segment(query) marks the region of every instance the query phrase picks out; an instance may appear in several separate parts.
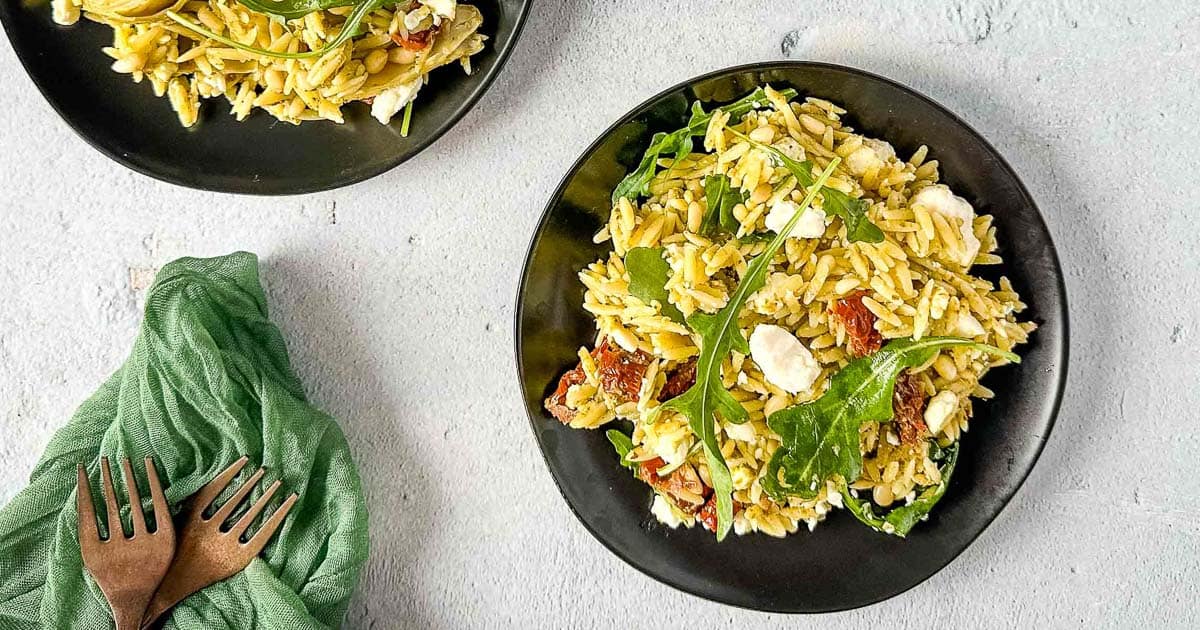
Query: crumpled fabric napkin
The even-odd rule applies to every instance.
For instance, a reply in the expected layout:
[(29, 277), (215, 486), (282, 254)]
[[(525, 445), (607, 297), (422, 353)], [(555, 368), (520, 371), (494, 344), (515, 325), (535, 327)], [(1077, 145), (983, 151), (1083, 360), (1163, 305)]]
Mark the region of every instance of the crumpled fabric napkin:
[[(187, 599), (172, 612), (165, 628), (303, 629), (337, 627), (342, 621), (368, 552), (367, 513), (359, 477), (343, 434), (333, 419), (310, 404), (290, 366), (284, 339), (269, 319), (255, 255), (241, 252), (210, 259), (183, 258), (164, 266), (147, 296), (144, 322), (128, 360), (54, 436), (24, 489), (0, 513), (0, 630), (34, 628), (111, 629), (111, 614), (102, 594), (82, 566), (74, 495), (77, 462), (87, 463), (97, 489), (99, 456), (133, 458), (144, 498), (148, 496), (140, 460), (153, 455), (173, 509), (244, 453), (252, 460), (237, 481), (247, 478), (259, 463), (267, 468), (266, 483), (277, 477), (284, 482), (268, 513), (291, 491), (301, 497), (275, 539), (246, 570)], [(124, 499), (124, 482), (117, 473), (118, 494)]]

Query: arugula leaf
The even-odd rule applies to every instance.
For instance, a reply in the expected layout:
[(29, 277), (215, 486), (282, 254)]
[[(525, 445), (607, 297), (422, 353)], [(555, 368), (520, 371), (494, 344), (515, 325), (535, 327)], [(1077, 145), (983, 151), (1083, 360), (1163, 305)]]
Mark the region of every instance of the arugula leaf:
[(729, 177), (723, 174), (706, 176), (704, 180), (704, 186), (707, 209), (700, 228), (700, 233), (706, 236), (713, 236), (721, 230), (735, 236), (740, 225), (733, 215), (733, 208), (739, 203), (744, 203), (748, 197), (747, 193), (740, 188), (734, 188)]
[[(214, 32), (203, 26), (193, 22), (174, 11), (166, 11), (164, 15), (185, 28), (205, 37), (234, 48), (262, 56), (285, 59), (318, 58), (341, 46), (352, 38), (368, 15), (392, 0), (359, 0), (355, 2), (333, 2), (328, 4), (329, 7), (354, 5), (354, 9), (346, 18), (337, 36), (322, 48), (303, 52), (278, 52), (246, 44)], [(242, 3), (256, 11), (282, 16), (286, 19), (293, 19), (326, 7), (320, 6), (323, 1), (306, 0), (304, 3), (285, 0), (265, 4), (251, 0)], [(298, 7), (291, 10), (287, 7)], [(310, 5), (318, 7), (310, 9)]]
[(844, 486), (842, 490), (843, 502), (856, 518), (876, 530), (903, 538), (929, 513), (945, 493), (956, 464), (958, 453), (958, 443), (946, 448), (947, 457), (945, 465), (941, 467), (941, 481), (935, 486), (931, 486), (922, 491), (912, 503), (892, 509), (882, 518), (875, 515), (871, 504), (854, 497)]
[(237, 0), (243, 5), (256, 12), (280, 16), (286, 19), (294, 19), (302, 17), (310, 13), (331, 8), (358, 4), (357, 0)]
[(748, 193), (742, 189), (733, 187), (730, 179), (724, 174), (705, 177), (704, 184), (707, 208), (700, 230), (705, 236), (712, 236), (723, 232), (743, 243), (767, 242), (774, 238), (775, 233), (770, 231), (751, 233), (736, 237), (740, 224), (733, 215), (732, 210), (739, 203), (744, 203), (748, 198)]
[(606, 436), (616, 451), (619, 456), (621, 465), (632, 470), (636, 470), (636, 464), (627, 459), (630, 452), (634, 449), (634, 445), (630, 437), (616, 429), (611, 429), (606, 432)]
[(636, 247), (627, 252), (624, 260), (625, 266), (630, 278), (629, 292), (646, 304), (656, 301), (660, 304), (662, 314), (679, 323), (684, 322), (684, 317), (677, 307), (669, 302), (669, 293), (665, 286), (671, 275), (670, 264), (663, 258), (664, 248)]
[[(690, 118), (686, 127), (670, 133), (655, 133), (637, 168), (631, 172), (615, 187), (611, 201), (615, 203), (621, 198), (627, 198), (631, 201), (648, 194), (648, 187), (655, 174), (658, 160), (662, 155), (673, 155), (676, 163), (692, 151), (694, 136), (704, 136), (713, 114), (705, 112), (697, 100), (692, 106)], [(759, 87), (752, 93), (735, 102), (715, 110), (729, 113), (732, 120), (739, 119), (750, 111), (769, 103), (763, 88)], [(780, 92), (787, 100), (797, 96), (796, 90), (786, 89)]]
[(405, 107), (400, 134), (402, 138), (407, 138), (409, 134), (411, 123), (411, 119), (414, 106), (414, 101), (410, 100)]
[(929, 337), (920, 340), (896, 339), (872, 355), (854, 360), (832, 377), (827, 391), (817, 400), (792, 406), (776, 412), (768, 418), (768, 426), (780, 436), (781, 444), (772, 456), (761, 482), (763, 489), (779, 503), (791, 496), (813, 498), (824, 481), (838, 475), (849, 483), (861, 473), (862, 461), (859, 445), (859, 429), (864, 423), (886, 421), (893, 416), (892, 400), (896, 378), (903, 369), (923, 364), (944, 348), (968, 347), (1000, 356), (1014, 363), (1021, 362), (1017, 355), (966, 339), (951, 337)]
[(627, 175), (616, 187), (613, 193), (612, 202), (616, 203), (620, 198), (635, 200), (640, 196), (647, 194), (649, 184), (655, 173), (657, 162), (661, 154), (678, 153), (682, 136), (686, 130), (682, 130), (669, 134), (660, 132), (653, 135), (650, 146), (643, 157), (637, 169)]
[[(853, 242), (860, 241), (872, 243), (882, 242), (884, 238), (883, 232), (871, 222), (867, 214), (871, 204), (867, 199), (856, 199), (837, 189), (826, 187), (821, 191), (824, 199), (822, 208), (825, 212), (840, 217), (846, 226), (848, 241)], [(729, 132), (768, 154), (775, 163), (788, 169), (804, 187), (812, 186), (812, 164), (807, 161), (802, 162), (794, 160), (776, 148), (753, 140), (736, 130), (730, 129)]]
[(738, 316), (749, 296), (764, 286), (768, 265), (787, 239), (782, 235), (790, 233), (804, 211), (808, 207), (839, 161), (835, 159), (820, 176), (781, 234), (776, 236), (761, 254), (749, 263), (745, 274), (725, 307), (713, 315), (696, 312), (688, 320), (689, 326), (701, 336), (695, 383), (683, 394), (666, 402), (663, 406), (683, 414), (688, 418), (690, 428), (702, 443), (716, 499), (718, 525), (716, 534), (718, 541), (725, 537), (732, 525), (733, 515), (731, 474), (724, 460), (715, 432), (715, 423), (718, 415), (727, 422), (744, 423), (749, 414), (723, 386), (720, 373), (722, 361), (734, 350), (749, 355), (749, 345), (739, 327)]

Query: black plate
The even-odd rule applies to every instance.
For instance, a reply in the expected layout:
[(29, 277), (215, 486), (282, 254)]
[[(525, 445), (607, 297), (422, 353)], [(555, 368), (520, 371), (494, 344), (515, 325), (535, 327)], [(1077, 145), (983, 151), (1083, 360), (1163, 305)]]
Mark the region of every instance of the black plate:
[[(817, 63), (780, 62), (737, 67), (706, 75), (667, 90), (631, 111), (582, 154), (553, 196), (533, 237), (517, 298), (516, 331), (518, 373), (533, 431), (559, 489), (584, 526), (617, 556), (657, 580), (704, 598), (744, 607), (781, 612), (825, 612), (864, 606), (897, 595), (933, 575), (964, 550), (999, 513), (1031, 470), (1053, 425), (1067, 374), (1067, 313), (1062, 275), (1050, 235), (1030, 195), (1003, 158), (963, 121), (931, 100), (895, 82), (854, 69)], [(929, 521), (921, 524), (904, 540), (874, 532), (839, 510), (816, 529), (779, 540), (762, 535), (731, 536), (719, 545), (712, 534), (699, 528), (671, 530), (654, 523), (649, 513), (652, 491), (620, 466), (602, 431), (573, 430), (562, 426), (541, 408), (561, 373), (576, 363), (575, 350), (591, 343), (595, 333), (592, 318), (581, 308), (583, 289), (576, 277), (578, 270), (607, 253), (608, 245), (594, 245), (590, 237), (608, 220), (610, 191), (629, 168), (633, 167), (653, 132), (682, 128), (687, 105), (697, 97), (709, 108), (740, 97), (761, 83), (798, 88), (801, 94), (826, 98), (850, 110), (849, 125), (892, 143), (905, 156), (924, 143), (940, 163), (944, 181), (982, 212), (994, 214), (1006, 274), (1030, 306), (1025, 316), (1040, 324), (1029, 345), (1020, 348), (1024, 363), (991, 371), (984, 383), (999, 393), (994, 401), (979, 403), (949, 490)]]
[(149, 83), (135, 84), (129, 77), (110, 70), (111, 59), (100, 51), (113, 42), (111, 28), (84, 20), (70, 27), (52, 23), (48, 0), (0, 0), (0, 19), (23, 66), (52, 106), (79, 135), (106, 155), (136, 171), (171, 183), (207, 190), (254, 194), (297, 194), (331, 189), (361, 181), (389, 170), (423, 150), (455, 124), (475, 104), (502, 67), (521, 31), (531, 0), (473, 0), (485, 17), (481, 31), (489, 37), (484, 50), (472, 59), (474, 74), (466, 76), (457, 63), (436, 70), (416, 100), (409, 137), (400, 137), (400, 115), (386, 127), (371, 118), (365, 103), (344, 107), (345, 124), (314, 120), (295, 127), (258, 110), (240, 124), (231, 116), (225, 99), (202, 100), (200, 122), (190, 130), (181, 127), (167, 99), (154, 97)]

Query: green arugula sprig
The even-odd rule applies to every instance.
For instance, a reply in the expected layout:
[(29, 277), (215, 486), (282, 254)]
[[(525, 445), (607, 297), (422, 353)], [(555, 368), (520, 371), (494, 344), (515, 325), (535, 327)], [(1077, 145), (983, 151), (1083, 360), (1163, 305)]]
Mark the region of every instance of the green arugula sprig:
[[(870, 221), (867, 213), (871, 204), (867, 199), (856, 199), (837, 189), (826, 187), (822, 191), (823, 203), (822, 208), (825, 212), (840, 217), (846, 227), (848, 241), (853, 242), (861, 241), (871, 243), (878, 243), (884, 240), (884, 233)], [(768, 154), (777, 165), (785, 167), (803, 187), (812, 186), (812, 167), (810, 162), (794, 160), (776, 148), (753, 140), (747, 135), (729, 128), (731, 134), (747, 142), (752, 146)]]
[(748, 196), (743, 189), (733, 186), (729, 177), (723, 174), (706, 176), (704, 180), (704, 189), (707, 208), (700, 227), (700, 234), (711, 237), (722, 231), (734, 237), (741, 225), (733, 215), (733, 209), (737, 204), (745, 202)]
[(835, 159), (817, 179), (781, 234), (776, 235), (761, 254), (748, 264), (746, 272), (724, 308), (712, 315), (697, 312), (687, 319), (688, 325), (701, 336), (695, 383), (683, 394), (664, 403), (663, 407), (681, 413), (687, 417), (692, 431), (701, 440), (716, 500), (717, 514), (717, 539), (722, 541), (732, 526), (733, 514), (731, 475), (716, 437), (716, 422), (718, 417), (727, 422), (742, 424), (750, 417), (745, 409), (723, 386), (720, 372), (723, 361), (734, 350), (749, 355), (749, 345), (739, 327), (739, 313), (750, 296), (764, 286), (767, 270), (771, 260), (784, 244), (786, 237), (832, 173), (839, 160)]
[(857, 479), (861, 472), (862, 464), (859, 442), (859, 428), (867, 422), (883, 422), (893, 417), (892, 401), (896, 379), (902, 370), (923, 364), (944, 348), (968, 347), (1002, 357), (1014, 363), (1020, 363), (1018, 355), (967, 339), (951, 337), (930, 337), (919, 340), (901, 339), (892, 341), (874, 354), (852, 361), (833, 376), (825, 393), (817, 400), (792, 406), (773, 413), (768, 419), (768, 426), (780, 436), (781, 444), (771, 457), (761, 482), (762, 488), (775, 500), (782, 503), (790, 496), (814, 498), (826, 480), (839, 476), (847, 483)]
[(891, 510), (882, 517), (875, 515), (871, 504), (854, 496), (844, 486), (841, 492), (844, 504), (857, 519), (876, 530), (903, 538), (911, 531), (916, 524), (926, 517), (945, 493), (956, 464), (958, 453), (958, 444), (956, 443), (946, 449), (947, 455), (946, 463), (940, 468), (941, 480), (937, 485), (924, 489), (911, 504), (901, 506)]
[[(691, 153), (694, 145), (693, 137), (704, 135), (714, 113), (704, 111), (698, 101), (693, 103), (689, 120), (687, 126), (670, 133), (658, 133), (654, 135), (637, 168), (626, 176), (615, 188), (612, 197), (614, 205), (621, 198), (635, 200), (640, 196), (648, 195), (649, 184), (657, 171), (657, 163), (661, 156), (673, 156), (676, 163)], [(732, 120), (740, 118), (757, 107), (762, 107), (770, 103), (763, 88), (759, 87), (752, 93), (733, 103), (713, 110), (729, 113)], [(779, 92), (786, 100), (797, 96), (796, 90), (786, 89)]]
[(629, 461), (628, 458), (630, 452), (635, 448), (631, 438), (619, 430), (615, 429), (611, 429), (606, 432), (606, 436), (618, 454), (622, 466), (636, 471), (636, 463)]
[(310, 13), (331, 8), (358, 4), (359, 0), (237, 0), (241, 4), (254, 11), (266, 14), (276, 15), (288, 20), (300, 18)]
[(297, 59), (318, 58), (343, 45), (355, 35), (368, 15), (393, 0), (361, 0), (357, 2), (341, 0), (282, 0), (278, 2), (250, 0), (242, 3), (256, 11), (279, 16), (285, 19), (294, 19), (315, 11), (333, 7), (355, 5), (353, 11), (348, 15), (337, 36), (320, 49), (301, 52), (274, 51), (251, 45), (247, 45), (213, 31), (186, 18), (174, 11), (165, 12), (166, 17), (186, 28), (204, 37), (234, 48), (262, 56), (284, 59)]
[(624, 261), (629, 278), (629, 293), (648, 305), (653, 301), (659, 302), (662, 314), (677, 322), (681, 323), (685, 321), (683, 315), (676, 306), (669, 302), (669, 293), (666, 286), (671, 274), (670, 264), (664, 259), (664, 247), (637, 247), (627, 252)]

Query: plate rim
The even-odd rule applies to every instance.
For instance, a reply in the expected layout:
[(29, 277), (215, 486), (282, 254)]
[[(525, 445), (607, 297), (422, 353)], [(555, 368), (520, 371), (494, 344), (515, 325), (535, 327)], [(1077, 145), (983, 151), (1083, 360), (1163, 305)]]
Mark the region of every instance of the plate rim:
[[(694, 597), (745, 610), (792, 615), (819, 615), (870, 607), (908, 592), (940, 573), (988, 531), (1024, 485), (1040, 458), (1057, 422), (1069, 375), (1070, 327), (1067, 289), (1058, 250), (1041, 209), (1019, 175), (1003, 155), (975, 128), (952, 111), (918, 90), (886, 77), (852, 66), (810, 60), (776, 60), (735, 65), (707, 72), (674, 84), (637, 104), (597, 135), (565, 172), (547, 201), (528, 244), (519, 279), (514, 309), (514, 360), (521, 399), (537, 447), (562, 500), (585, 530), (606, 549), (629, 566), (659, 583)], [(539, 409), (531, 407), (525, 396), (526, 382), (522, 361), (524, 342), (521, 329), (529, 271), (535, 248), (556, 206), (563, 197), (568, 184), (581, 167), (608, 137), (651, 105), (668, 95), (707, 80), (740, 73), (768, 71), (774, 69), (824, 69), (847, 73), (883, 83), (908, 93), (949, 117), (964, 128), (998, 159), (999, 164), (1012, 175), (1018, 192), (1029, 204), (1049, 245), (1048, 253), (1054, 274), (1054, 286), (1060, 299), (1057, 314), (1062, 323), (1056, 356), (1059, 367), (1045, 430), (1037, 439), (1033, 456), (1009, 492), (1003, 496), (998, 509), (988, 518), (987, 523), (969, 538), (964, 545), (926, 576), (893, 593), (860, 604), (840, 605), (814, 610), (748, 605), (676, 584), (650, 571), (619, 551), (595, 530), (568, 499), (542, 442), (535, 416), (540, 415)]]
[(48, 91), (41, 78), (31, 70), (30, 53), (14, 44), (11, 31), (16, 26), (10, 23), (10, 0), (1, 0), (0, 5), (0, 25), (25, 74), (35, 86), (42, 98), (73, 133), (91, 147), (127, 169), (156, 180), (184, 188), (209, 192), (249, 195), (263, 197), (282, 197), (325, 192), (357, 184), (379, 176), (396, 168), (424, 152), (456, 125), (482, 99), (506, 64), (522, 34), (534, 0), (522, 0), (510, 38), (496, 52), (496, 61), (482, 76), (479, 84), (434, 130), (428, 137), (418, 142), (409, 154), (397, 160), (390, 161), (349, 177), (336, 177), (320, 184), (294, 186), (281, 190), (268, 190), (254, 189), (250, 181), (228, 186), (210, 184), (201, 178), (190, 180), (167, 173), (161, 173), (137, 163), (86, 134)]

